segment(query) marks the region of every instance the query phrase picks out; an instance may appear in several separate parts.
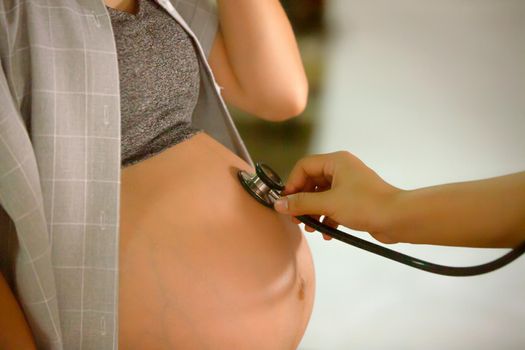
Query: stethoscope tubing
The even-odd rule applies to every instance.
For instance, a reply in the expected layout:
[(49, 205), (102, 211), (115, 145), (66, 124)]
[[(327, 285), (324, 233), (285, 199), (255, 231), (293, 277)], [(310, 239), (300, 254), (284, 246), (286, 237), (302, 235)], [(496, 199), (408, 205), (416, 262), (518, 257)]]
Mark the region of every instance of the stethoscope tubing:
[[(428, 272), (440, 275), (462, 277), (480, 275), (496, 270), (508, 264), (516, 259), (525, 252), (525, 242), (523, 242), (509, 252), (497, 259), (484, 264), (472, 266), (460, 267), (448, 266), (436, 264), (407, 255), (351, 235), (329, 226), (317, 220), (310, 216), (296, 216), (297, 219), (316, 230), (345, 243), (408, 266)], [(256, 175), (251, 175), (241, 170), (237, 173), (239, 181), (247, 192), (260, 203), (274, 211), (273, 204), (275, 199), (279, 197), (280, 192), (285, 188), (279, 176), (271, 168), (264, 164), (256, 163)]]
[(515, 260), (525, 252), (525, 241), (504, 255), (497, 259), (487, 263), (473, 266), (459, 267), (441, 265), (422, 260), (393, 250), (356, 237), (326, 225), (309, 216), (296, 216), (298, 220), (320, 232), (328, 235), (333, 238), (353, 246), (398, 262), (414, 268), (426, 271), (431, 273), (448, 276), (462, 277), (480, 275), (493, 271)]

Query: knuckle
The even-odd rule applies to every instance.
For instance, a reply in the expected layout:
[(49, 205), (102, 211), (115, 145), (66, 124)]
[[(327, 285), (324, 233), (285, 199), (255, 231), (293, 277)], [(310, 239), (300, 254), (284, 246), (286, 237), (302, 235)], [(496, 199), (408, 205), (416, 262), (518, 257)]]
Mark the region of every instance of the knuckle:
[(346, 150), (341, 150), (335, 153), (337, 157), (341, 158), (345, 158), (349, 156), (350, 154), (351, 153)]
[(346, 160), (354, 158), (353, 157), (351, 153), (349, 151), (343, 150), (338, 152), (338, 159), (342, 160)]
[(305, 198), (305, 194), (302, 192), (301, 192), (294, 195), (294, 199), (293, 201), (296, 206), (297, 206), (303, 203)]
[(306, 203), (307, 197), (306, 199), (306, 194), (302, 192), (300, 192), (290, 196), (289, 203), (289, 210), (292, 212), (298, 212), (305, 209), (304, 207)]
[(297, 165), (296, 169), (304, 171), (304, 170), (307, 166), (307, 164), (312, 160), (309, 158), (302, 158), (297, 164)]
[(301, 193), (297, 193), (287, 197), (288, 199), (288, 209), (293, 212), (294, 211), (297, 209), (299, 198), (301, 195)]
[(306, 162), (313, 161), (317, 159), (322, 156), (322, 154), (316, 153), (315, 154), (311, 154), (304, 157), (303, 160)]

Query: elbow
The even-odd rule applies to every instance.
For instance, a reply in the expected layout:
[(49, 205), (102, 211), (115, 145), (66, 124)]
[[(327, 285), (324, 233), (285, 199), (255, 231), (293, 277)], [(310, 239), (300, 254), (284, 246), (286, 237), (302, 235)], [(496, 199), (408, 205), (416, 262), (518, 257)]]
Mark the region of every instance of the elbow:
[(281, 90), (266, 99), (266, 103), (262, 103), (259, 107), (259, 113), (255, 113), (262, 118), (269, 121), (280, 122), (288, 120), (302, 114), (306, 108), (308, 99), (308, 87), (306, 82), (303, 86), (295, 86), (287, 91)]
[(277, 116), (279, 120), (286, 120), (298, 116), (304, 112), (307, 106), (308, 94), (307, 88), (305, 88), (304, 91), (298, 92), (293, 93), (295, 94), (290, 94), (285, 100), (283, 109), (281, 114)]

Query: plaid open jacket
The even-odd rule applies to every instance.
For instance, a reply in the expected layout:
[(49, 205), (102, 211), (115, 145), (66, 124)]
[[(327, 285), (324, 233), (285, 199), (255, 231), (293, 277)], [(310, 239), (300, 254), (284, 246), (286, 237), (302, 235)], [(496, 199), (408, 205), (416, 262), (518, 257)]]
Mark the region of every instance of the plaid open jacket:
[[(116, 349), (118, 345), (118, 257), (120, 170), (120, 105), (117, 55), (110, 19), (102, 0), (1, 0), (0, 6), (0, 268), (16, 293), (30, 325), (39, 349)], [(250, 158), (227, 111), (206, 59), (217, 31), (218, 23), (214, 7), (205, 0), (155, 0), (186, 29), (194, 41), (200, 63), (201, 83), (199, 100), (193, 116), (193, 125), (204, 130), (250, 164)]]

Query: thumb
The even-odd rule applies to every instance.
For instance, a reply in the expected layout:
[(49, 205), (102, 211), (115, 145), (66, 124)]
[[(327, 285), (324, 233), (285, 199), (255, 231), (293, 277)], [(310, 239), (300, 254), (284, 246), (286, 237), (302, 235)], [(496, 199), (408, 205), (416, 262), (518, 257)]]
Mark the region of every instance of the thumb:
[(282, 197), (276, 201), (274, 207), (276, 211), (294, 216), (301, 215), (326, 215), (327, 211), (327, 206), (329, 202), (327, 199), (328, 190), (324, 192), (301, 192)]

